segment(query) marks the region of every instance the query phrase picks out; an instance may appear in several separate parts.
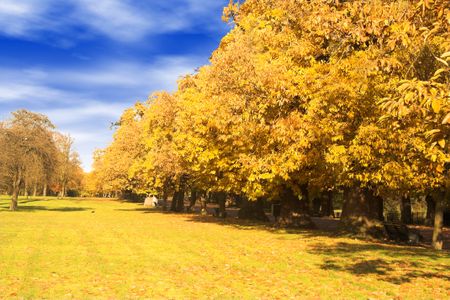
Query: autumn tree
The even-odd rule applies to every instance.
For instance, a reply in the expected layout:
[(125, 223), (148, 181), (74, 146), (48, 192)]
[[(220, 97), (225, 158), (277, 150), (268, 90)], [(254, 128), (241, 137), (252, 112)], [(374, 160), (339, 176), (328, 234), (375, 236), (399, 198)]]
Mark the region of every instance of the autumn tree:
[(55, 143), (58, 149), (56, 175), (55, 177), (58, 188), (59, 193), (59, 197), (67, 197), (67, 191), (72, 187), (77, 186), (79, 187), (81, 183), (80, 180), (80, 174), (81, 170), (80, 165), (81, 164), (78, 153), (74, 150), (73, 146), (74, 142), (73, 138), (69, 135), (59, 134), (61, 133), (55, 133), (54, 136)]
[[(398, 1), (388, 0), (366, 1), (248, 0), (243, 3), (232, 1), (224, 11), (224, 19), (234, 25), (233, 29), (223, 38), (219, 47), (211, 56), (210, 64), (181, 79), (175, 93), (156, 93), (144, 108), (137, 123), (137, 135), (125, 130), (116, 133), (115, 140), (130, 138), (143, 148), (123, 149), (121, 156), (128, 157), (127, 163), (109, 179), (110, 184), (118, 179), (137, 180), (146, 191), (175, 192), (179, 201), (187, 186), (216, 195), (232, 194), (254, 202), (263, 199), (280, 201), (282, 207), (280, 223), (287, 226), (311, 226), (309, 215), (310, 196), (344, 191), (342, 222), (345, 228), (366, 233), (380, 225), (383, 215), (383, 198), (407, 199), (413, 196), (428, 196), (436, 199), (434, 244), (437, 249), (441, 244), (442, 211), (449, 192), (449, 46), (449, 8), (446, 1)], [(114, 158), (104, 154), (102, 165), (114, 164)], [(114, 144), (104, 152), (112, 151)]]
[(146, 110), (142, 120), (144, 150), (145, 154), (134, 165), (132, 169), (135, 176), (140, 176), (148, 185), (148, 192), (161, 194), (166, 202), (170, 192), (173, 194), (171, 211), (184, 211), (184, 200), (186, 193), (188, 177), (182, 164), (177, 148), (185, 146), (176, 144), (175, 137), (180, 134), (179, 129), (175, 124), (179, 108), (177, 98), (175, 95), (165, 92), (160, 92), (152, 95), (149, 100), (149, 108)]
[(24, 181), (36, 167), (44, 171), (52, 169), (55, 165), (53, 160), (56, 150), (52, 138), (52, 131), (54, 127), (47, 117), (41, 114), (34, 113), (24, 110), (20, 110), (12, 113), (12, 118), (2, 123), (0, 127), (0, 146), (2, 149), (0, 159), (1, 173), (4, 181), (12, 195), (10, 210), (17, 210), (18, 206), (18, 197), (20, 188)]

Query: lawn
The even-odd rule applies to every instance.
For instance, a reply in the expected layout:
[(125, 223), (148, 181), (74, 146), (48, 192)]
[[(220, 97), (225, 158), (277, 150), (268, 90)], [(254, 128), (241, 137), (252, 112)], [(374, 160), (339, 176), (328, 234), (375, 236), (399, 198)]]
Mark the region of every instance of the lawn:
[(370, 243), (347, 238), (335, 237), (316, 231), (287, 232), (234, 221), (219, 222), (211, 217), (164, 214), (157, 211), (141, 209), (143, 205), (103, 199), (40, 199), (20, 200), (20, 212), (8, 212), (8, 198), (2, 197), (0, 201), (0, 298), (56, 298), (60, 299), (111, 298), (144, 298), (209, 299), (302, 298), (327, 299), (331, 298), (390, 299), (394, 298), (417, 299), (450, 298), (450, 256), (448, 252), (437, 252), (428, 249)]

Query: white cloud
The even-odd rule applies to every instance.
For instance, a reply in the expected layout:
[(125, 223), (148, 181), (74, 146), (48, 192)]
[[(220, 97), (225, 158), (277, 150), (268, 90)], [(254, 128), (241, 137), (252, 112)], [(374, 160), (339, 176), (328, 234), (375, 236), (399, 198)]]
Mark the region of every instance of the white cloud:
[(46, 101), (46, 99), (58, 98), (61, 95), (59, 91), (48, 87), (31, 84), (5, 83), (0, 86), (0, 103), (4, 102), (8, 102), (21, 100), (25, 102), (38, 100), (41, 101)]
[[(163, 0), (142, 1), (130, 0), (68, 0), (64, 1), (58, 0), (0, 0), (0, 34), (33, 39), (38, 39), (41, 33), (54, 33), (61, 36), (56, 39), (64, 46), (71, 46), (74, 40), (81, 38), (86, 38), (86, 34), (93, 33), (103, 35), (113, 40), (128, 42), (135, 42), (143, 39), (149, 35), (190, 29), (201, 24), (203, 28), (211, 28), (220, 23), (220, 17), (210, 12), (216, 10), (227, 4), (226, 0), (221, 1), (213, 0), (206, 1), (192, 0), (175, 0), (171, 1)], [(78, 36), (72, 29), (81, 25), (86, 28), (86, 32)], [(63, 35), (69, 36), (64, 38)]]
[[(112, 132), (109, 128), (110, 124), (118, 119), (124, 108), (131, 106), (137, 100), (145, 100), (150, 93), (156, 90), (174, 90), (178, 76), (193, 72), (195, 68), (205, 63), (204, 59), (193, 57), (164, 56), (155, 58), (153, 62), (145, 63), (134, 61), (114, 61), (106, 57), (102, 58), (103, 63), (96, 63), (94, 58), (89, 68), (85, 65), (77, 66), (34, 67), (22, 69), (0, 68), (0, 117), (6, 117), (10, 111), (23, 108), (47, 114), (59, 129), (73, 136), (86, 170), (90, 169), (92, 151), (97, 148), (105, 147), (111, 138)], [(201, 27), (202, 31), (216, 29), (221, 24), (220, 15), (213, 13), (228, 3), (229, 0), (34, 0), (0, 0), (0, 34), (21, 39), (38, 40), (64, 48), (74, 47), (78, 41), (103, 36), (117, 42), (150, 44), (145, 40), (152, 35), (180, 31), (187, 31)], [(73, 55), (88, 59), (89, 57), (74, 53)]]
[(83, 23), (95, 30), (114, 39), (125, 40), (125, 41), (138, 39), (146, 35), (149, 30), (153, 29), (153, 20), (146, 17), (144, 13), (136, 9), (131, 5), (125, 1), (117, 0), (98, 0), (94, 1), (90, 0), (73, 0), (75, 7), (76, 5), (75, 16), (78, 22)]
[(111, 141), (112, 131), (110, 126), (112, 122), (118, 120), (124, 109), (130, 106), (132, 102), (114, 103), (102, 103), (95, 101), (86, 101), (79, 104), (61, 108), (49, 108), (38, 111), (48, 116), (53, 123), (57, 126), (58, 131), (71, 135), (74, 139), (74, 143), (75, 149), (79, 152), (83, 167), (85, 171), (90, 171), (92, 163), (92, 155), (95, 149), (100, 148), (104, 148)]
[(41, 19), (42, 15), (47, 9), (47, 1), (43, 1), (41, 6), (38, 1), (29, 0), (21, 1), (21, 2), (14, 0), (2, 0), (0, 3), (0, 31), (7, 35), (16, 36), (24, 36), (28, 34), (33, 30), (40, 28), (46, 22)]
[(65, 83), (69, 82), (73, 85), (86, 87), (93, 86), (101, 86), (118, 88), (143, 87), (155, 86), (161, 89), (173, 89), (179, 76), (191, 73), (204, 62), (200, 58), (194, 57), (166, 57), (156, 58), (152, 63), (144, 64), (129, 61), (121, 62), (112, 62), (106, 65), (101, 65), (88, 70), (67, 70), (55, 72), (52, 76), (54, 83)]
[(112, 62), (102, 65), (93, 65), (89, 68), (77, 69), (39, 69), (33, 68), (21, 70), (0, 68), (0, 116), (6, 117), (7, 113), (20, 108), (24, 108), (46, 114), (59, 130), (72, 135), (75, 139), (75, 145), (79, 152), (85, 170), (89, 170), (92, 162), (92, 154), (95, 149), (105, 147), (111, 139), (112, 133), (110, 129), (111, 123), (117, 121), (125, 108), (130, 107), (136, 100), (145, 100), (150, 93), (157, 90), (173, 90), (176, 86), (176, 82), (180, 75), (193, 72), (195, 68), (202, 64), (198, 57), (159, 57), (153, 63), (145, 64), (131, 61), (121, 62)]
[(0, 71), (0, 103), (17, 103), (19, 102), (25, 104), (42, 103), (46, 103), (55, 99), (60, 99), (61, 101), (66, 101), (74, 96), (69, 96), (67, 92), (58, 89), (50, 86), (45, 82), (48, 78), (48, 74), (42, 70), (32, 69), (17, 70), (1, 68)]
[(14, 16), (28, 14), (30, 11), (30, 6), (25, 3), (18, 3), (15, 1), (5, 0), (2, 2), (0, 2), (0, 12), (1, 12), (6, 15), (16, 15)]
[(80, 126), (94, 120), (98, 122), (105, 120), (111, 122), (116, 121), (120, 116), (124, 109), (131, 105), (132, 101), (120, 103), (102, 103), (95, 100), (80, 100), (80, 102), (67, 107), (49, 108), (42, 109), (41, 112), (45, 114), (56, 124), (60, 127), (71, 125), (76, 125)]

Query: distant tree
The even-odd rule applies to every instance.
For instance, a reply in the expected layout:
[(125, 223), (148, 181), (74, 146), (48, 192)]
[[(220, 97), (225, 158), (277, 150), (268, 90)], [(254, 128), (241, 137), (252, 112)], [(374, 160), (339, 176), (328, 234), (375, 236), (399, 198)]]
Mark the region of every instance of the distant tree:
[(83, 172), (80, 166), (81, 164), (78, 153), (73, 148), (74, 140), (70, 135), (66, 135), (56, 132), (53, 137), (58, 150), (56, 158), (56, 167), (54, 177), (58, 187), (58, 193), (60, 197), (66, 197), (69, 189), (79, 189), (81, 185), (82, 181)]
[(52, 137), (52, 133), (54, 126), (47, 117), (41, 114), (33, 113), (26, 110), (20, 110), (12, 113), (12, 118), (1, 123), (0, 128), (0, 154), (0, 174), (2, 174), (2, 181), (6, 184), (12, 195), (10, 210), (17, 210), (18, 206), (18, 198), (21, 185), (29, 178), (36, 174), (38, 169), (45, 172), (54, 168), (53, 156), (56, 151)]

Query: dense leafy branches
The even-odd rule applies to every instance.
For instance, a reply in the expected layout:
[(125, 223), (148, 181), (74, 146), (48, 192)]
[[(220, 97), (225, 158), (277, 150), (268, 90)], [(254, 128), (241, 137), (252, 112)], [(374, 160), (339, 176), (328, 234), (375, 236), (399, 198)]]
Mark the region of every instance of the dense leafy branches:
[[(127, 133), (125, 122), (118, 130), (114, 142), (101, 157), (103, 164), (126, 164), (107, 182), (112, 183), (120, 178), (135, 184), (130, 186), (120, 183), (118, 189), (130, 187), (135, 190), (161, 191), (170, 187), (175, 191), (186, 184), (204, 191), (231, 193), (255, 200), (261, 198), (280, 199), (288, 209), (297, 208), (296, 215), (305, 213), (305, 205), (297, 206), (292, 203), (306, 200), (311, 191), (347, 190), (347, 197), (361, 197), (362, 201), (378, 201), (380, 196), (421, 195), (432, 193), (442, 195), (448, 188), (450, 156), (449, 150), (450, 106), (449, 94), (450, 28), (450, 12), (447, 1), (391, 1), (387, 0), (365, 1), (248, 0), (241, 5), (233, 0), (224, 12), (224, 19), (235, 25), (212, 55), (210, 64), (199, 69), (198, 73), (180, 79), (178, 91), (172, 94), (160, 93), (152, 97), (134, 122), (139, 130)], [(349, 221), (370, 223), (373, 214), (360, 211), (343, 214)], [(131, 151), (120, 147), (121, 140), (131, 139), (135, 145)], [(116, 157), (126, 158), (119, 163), (109, 155), (115, 149), (120, 149)]]
[(56, 186), (54, 190), (59, 190), (64, 196), (67, 188), (74, 185), (73, 181), (79, 181), (74, 184), (78, 187), (81, 183), (82, 171), (75, 153), (66, 147), (68, 139), (54, 131), (54, 126), (46, 116), (24, 110), (20, 110), (12, 113), (12, 119), (0, 123), (0, 181), (1, 187), (12, 194), (11, 210), (17, 210), (19, 192), (23, 187), (25, 196), (29, 193), (29, 188), (33, 188), (33, 192), (36, 196), (38, 185), (44, 189), (44, 195), (47, 191), (47, 187), (51, 182)]

